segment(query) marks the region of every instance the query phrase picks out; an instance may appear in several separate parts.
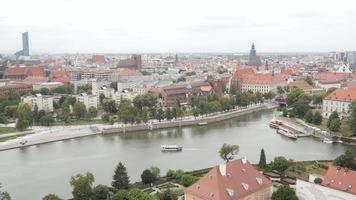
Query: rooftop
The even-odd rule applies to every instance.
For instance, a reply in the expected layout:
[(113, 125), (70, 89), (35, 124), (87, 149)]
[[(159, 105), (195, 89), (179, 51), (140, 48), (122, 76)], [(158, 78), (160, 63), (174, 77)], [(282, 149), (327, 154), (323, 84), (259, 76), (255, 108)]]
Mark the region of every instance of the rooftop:
[(322, 185), (328, 187), (339, 190), (349, 193), (354, 194), (356, 194), (356, 171), (351, 170), (344, 168), (334, 166), (330, 165), (322, 183)]
[(213, 167), (208, 173), (197, 182), (191, 186), (186, 189), (186, 193), (193, 195), (204, 200), (224, 200), (239, 199), (256, 192), (262, 189), (264, 189), (272, 185), (272, 182), (254, 168), (246, 158), (242, 158), (242, 159), (231, 161), (225, 164)]

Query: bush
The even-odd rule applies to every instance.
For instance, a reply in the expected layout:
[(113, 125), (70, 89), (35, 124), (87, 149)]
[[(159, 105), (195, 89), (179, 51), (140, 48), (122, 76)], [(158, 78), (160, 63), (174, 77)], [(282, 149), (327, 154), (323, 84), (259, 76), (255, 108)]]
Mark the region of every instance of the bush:
[(271, 169), (276, 170), (280, 172), (284, 172), (290, 165), (290, 163), (287, 159), (282, 156), (277, 156), (279, 157), (275, 157), (273, 161), (272, 161), (270, 165), (271, 167)]
[(314, 183), (319, 184), (321, 184), (323, 180), (320, 178), (318, 177), (314, 179)]
[(146, 171), (145, 169), (141, 175), (141, 179), (144, 184), (153, 183), (156, 179), (154, 174), (148, 169), (146, 169)]
[(187, 187), (191, 185), (197, 181), (198, 179), (197, 177), (187, 174), (186, 174), (182, 176), (181, 179), (181, 184), (186, 187)]

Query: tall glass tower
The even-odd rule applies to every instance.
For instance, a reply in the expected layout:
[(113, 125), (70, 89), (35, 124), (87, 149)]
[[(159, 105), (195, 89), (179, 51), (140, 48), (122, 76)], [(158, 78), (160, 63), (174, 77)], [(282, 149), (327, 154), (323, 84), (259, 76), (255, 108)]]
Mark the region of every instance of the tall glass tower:
[(29, 43), (28, 32), (24, 32), (22, 35), (23, 51), (22, 49), (23, 53), (22, 51), (23, 56), (29, 56)]

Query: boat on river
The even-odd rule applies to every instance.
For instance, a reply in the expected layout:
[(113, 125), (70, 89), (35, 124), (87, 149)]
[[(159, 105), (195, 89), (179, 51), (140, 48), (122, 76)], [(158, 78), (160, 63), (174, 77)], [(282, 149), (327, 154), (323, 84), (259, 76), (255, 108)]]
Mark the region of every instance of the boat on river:
[(323, 142), (328, 144), (332, 144), (335, 142), (331, 139), (326, 137), (323, 139)]
[(271, 123), (270, 121), (269, 127), (275, 129), (279, 129), (279, 124), (276, 123), (272, 121)]
[(199, 126), (203, 126), (208, 124), (208, 122), (199, 122), (198, 124)]
[(281, 128), (277, 130), (277, 134), (278, 133), (282, 135), (292, 139), (297, 139), (297, 136), (289, 130), (284, 128)]
[(161, 150), (164, 152), (172, 151), (176, 151), (177, 152), (182, 151), (183, 147), (179, 145), (161, 145)]

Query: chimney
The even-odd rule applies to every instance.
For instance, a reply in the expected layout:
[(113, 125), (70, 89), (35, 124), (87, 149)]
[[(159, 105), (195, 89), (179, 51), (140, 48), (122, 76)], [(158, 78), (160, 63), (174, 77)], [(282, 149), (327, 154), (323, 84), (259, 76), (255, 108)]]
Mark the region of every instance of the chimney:
[(220, 174), (223, 176), (226, 176), (226, 164), (220, 164), (219, 167)]

